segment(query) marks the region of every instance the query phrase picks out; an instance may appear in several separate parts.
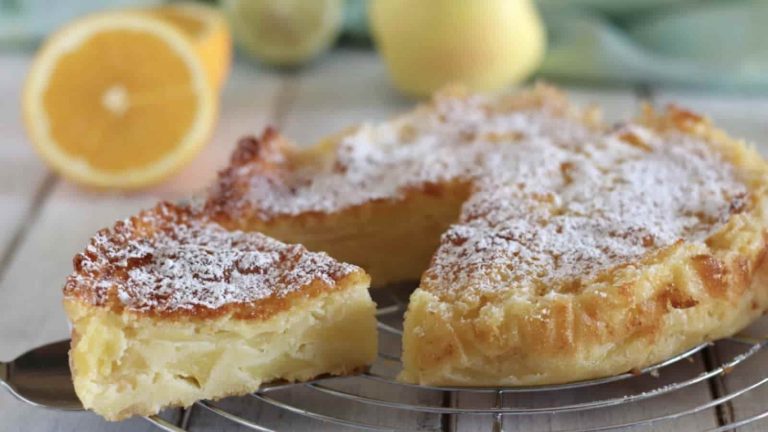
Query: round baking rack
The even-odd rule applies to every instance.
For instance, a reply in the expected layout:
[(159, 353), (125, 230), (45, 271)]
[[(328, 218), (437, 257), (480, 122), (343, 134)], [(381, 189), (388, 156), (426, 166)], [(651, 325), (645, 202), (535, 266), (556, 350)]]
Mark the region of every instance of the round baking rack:
[[(758, 392), (763, 392), (763, 402), (768, 392), (768, 363), (765, 358), (768, 336), (755, 337), (743, 334), (711, 344), (702, 344), (662, 363), (630, 373), (604, 378), (567, 384), (529, 387), (481, 388), (461, 388), (418, 386), (397, 382), (395, 378), (400, 368), (399, 356), (402, 318), (410, 290), (406, 286), (372, 291), (377, 302), (381, 351), (376, 362), (367, 372), (351, 377), (331, 377), (300, 384), (273, 383), (248, 396), (215, 402), (201, 401), (181, 412), (176, 422), (161, 416), (150, 416), (145, 418), (162, 430), (174, 432), (205, 429), (194, 422), (199, 413), (220, 416), (214, 429), (221, 430), (223, 422), (239, 429), (266, 432), (285, 430), (279, 425), (292, 415), (305, 417), (308, 430), (354, 430), (376, 431), (411, 430), (453, 431), (462, 430), (535, 430), (536, 425), (547, 424), (547, 430), (566, 431), (621, 430), (638, 429), (673, 430), (676, 423), (698, 416), (710, 431), (729, 431), (768, 419), (768, 407), (764, 402), (743, 416), (734, 406), (738, 400), (747, 400)], [(746, 369), (760, 371), (749, 380), (740, 380), (736, 389), (723, 377)], [(263, 413), (273, 409), (271, 421), (263, 420)], [(541, 416), (547, 417), (547, 423), (531, 423)], [(634, 413), (638, 418), (627, 418), (627, 413)], [(639, 409), (628, 410), (629, 405), (637, 405)], [(412, 424), (404, 426), (403, 421), (412, 420)]]

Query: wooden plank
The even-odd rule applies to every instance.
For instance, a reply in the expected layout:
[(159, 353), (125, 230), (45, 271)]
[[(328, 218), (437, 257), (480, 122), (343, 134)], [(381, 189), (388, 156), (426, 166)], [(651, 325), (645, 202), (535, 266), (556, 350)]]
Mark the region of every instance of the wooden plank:
[[(721, 396), (744, 391), (743, 394), (724, 405), (722, 414), (725, 420), (736, 422), (764, 414), (768, 411), (768, 383), (761, 383), (762, 380), (768, 379), (768, 348), (763, 348), (744, 362), (728, 370), (727, 374), (722, 377), (723, 385), (721, 392)], [(721, 341), (716, 345), (715, 358), (713, 363), (717, 366), (730, 361), (735, 357), (745, 352), (750, 347), (742, 343), (738, 343), (731, 341)], [(741, 333), (749, 340), (768, 340), (768, 316), (765, 316)], [(738, 429), (741, 431), (765, 431), (768, 427), (768, 417)]]
[[(709, 401), (707, 385), (703, 383), (646, 400), (575, 412), (559, 412), (555, 414), (525, 415), (504, 415), (497, 426), (506, 431), (535, 431), (588, 430), (600, 427), (621, 425), (648, 420), (699, 406)], [(631, 378), (618, 382), (568, 390), (561, 390), (533, 393), (509, 394), (500, 399), (493, 395), (482, 397), (476, 395), (460, 394), (457, 399), (458, 405), (464, 407), (489, 407), (496, 403), (506, 407), (536, 408), (541, 409), (576, 404), (610, 400), (643, 393), (698, 375), (704, 367), (699, 356), (694, 356), (693, 362), (683, 361), (673, 366), (662, 369), (657, 377), (646, 375)], [(711, 409), (703, 412), (674, 421), (667, 421), (644, 425), (647, 429), (663, 431), (676, 430), (703, 430), (716, 426)], [(489, 415), (470, 418), (459, 417), (456, 422), (456, 430), (493, 430), (496, 419)]]
[(0, 150), (0, 228), (0, 251), (4, 252), (24, 228), (26, 216), (49, 172), (34, 152), (23, 129), (19, 102), (23, 80), (30, 63), (29, 55), (7, 53), (0, 57), (0, 68), (3, 72), (0, 76), (0, 100), (4, 101), (0, 106), (0, 135), (3, 141)]
[(292, 85), (293, 99), (289, 113), (286, 117), (283, 125), (283, 132), (289, 138), (302, 145), (311, 145), (328, 135), (362, 122), (371, 121), (382, 121), (413, 107), (417, 101), (404, 98), (390, 85), (384, 66), (379, 58), (368, 51), (339, 50), (316, 65), (296, 76)]
[[(298, 76), (293, 86), (296, 95), (282, 128), (285, 135), (301, 145), (311, 145), (321, 138), (358, 123), (382, 121), (413, 108), (420, 101), (402, 96), (390, 83), (384, 66), (379, 58), (367, 52), (349, 50), (337, 52), (314, 67)], [(573, 103), (582, 106), (598, 103), (606, 121), (611, 123), (627, 118), (627, 90), (603, 90), (587, 87), (571, 87), (566, 90)]]
[[(675, 91), (663, 91), (657, 97), (660, 104), (675, 103), (704, 114), (711, 118), (717, 126), (723, 128), (733, 137), (744, 139), (755, 145), (764, 156), (768, 156), (768, 96), (759, 94), (749, 95), (717, 95)], [(768, 377), (768, 350), (763, 350), (722, 377), (718, 392), (720, 396), (743, 389)], [(743, 420), (764, 412), (768, 409), (768, 383), (735, 399), (721, 409), (721, 422)], [(713, 366), (717, 366), (744, 351), (745, 345), (728, 342), (719, 342), (715, 347), (712, 360)], [(768, 338), (768, 318), (764, 317), (743, 333), (764, 339)], [(745, 431), (762, 431), (768, 429), (768, 420), (764, 420), (738, 429)]]
[[(217, 170), (223, 167), (238, 137), (243, 134), (260, 130), (271, 121), (273, 100), (282, 83), (279, 75), (256, 70), (248, 64), (237, 64), (223, 94), (221, 119), (211, 142), (197, 159), (176, 176), (160, 186), (140, 193), (126, 194), (89, 192), (66, 182), (57, 183), (49, 198), (40, 209), (39, 218), (10, 260), (5, 276), (0, 284), (0, 342), (0, 359), (9, 359), (32, 347), (68, 336), (68, 328), (61, 306), (61, 290), (65, 277), (70, 273), (72, 256), (83, 249), (87, 241), (97, 230), (153, 204), (159, 199), (177, 200), (205, 188), (214, 177)], [(0, 416), (4, 425), (19, 430), (100, 430), (105, 426), (91, 414), (52, 414), (35, 411), (8, 397), (2, 397), (0, 401)], [(119, 430), (154, 429), (143, 421), (132, 421), (113, 425)]]
[[(62, 432), (66, 431), (89, 432), (93, 431), (116, 432), (156, 432), (159, 430), (142, 418), (136, 418), (120, 422), (107, 422), (100, 417), (89, 413), (73, 412), (62, 412), (34, 407), (18, 401), (4, 391), (0, 391), (0, 432), (40, 432), (53, 431)], [(178, 419), (178, 413), (174, 410), (169, 410), (162, 416), (167, 420), (175, 423)]]

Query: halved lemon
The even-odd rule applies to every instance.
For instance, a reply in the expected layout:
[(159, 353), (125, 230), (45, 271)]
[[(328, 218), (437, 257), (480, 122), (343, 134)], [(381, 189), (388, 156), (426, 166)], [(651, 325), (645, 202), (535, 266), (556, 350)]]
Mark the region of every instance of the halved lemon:
[(213, 129), (218, 109), (218, 92), (229, 65), (228, 29), (216, 11), (195, 6), (165, 6), (157, 9), (105, 12), (86, 17), (66, 26), (51, 37), (39, 51), (28, 74), (22, 101), (25, 123), (32, 142), (39, 153), (58, 173), (74, 181), (91, 186), (126, 189), (142, 187), (159, 182), (194, 157), (207, 141)]

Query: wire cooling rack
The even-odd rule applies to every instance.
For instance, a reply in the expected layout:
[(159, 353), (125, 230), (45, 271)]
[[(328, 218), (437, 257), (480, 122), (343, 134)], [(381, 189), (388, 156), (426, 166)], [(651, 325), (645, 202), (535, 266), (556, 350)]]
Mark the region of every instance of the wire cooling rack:
[[(437, 431), (476, 430), (535, 430), (537, 424), (548, 424), (547, 429), (569, 431), (606, 430), (673, 430), (675, 423), (697, 416), (713, 415), (716, 420), (710, 431), (729, 431), (768, 419), (768, 403), (758, 403), (758, 408), (740, 417), (734, 411), (734, 402), (768, 390), (768, 366), (757, 354), (768, 347), (768, 337), (737, 336), (712, 344), (703, 344), (664, 362), (638, 371), (605, 378), (561, 385), (499, 388), (458, 388), (417, 386), (396, 382), (395, 377), (400, 368), (399, 356), (402, 318), (410, 288), (398, 287), (393, 289), (373, 291), (377, 301), (381, 346), (378, 360), (369, 371), (354, 377), (328, 378), (301, 384), (271, 384), (250, 395), (235, 399), (235, 409), (221, 402), (200, 401), (183, 412), (177, 423), (156, 415), (145, 418), (160, 429), (172, 432), (186, 431), (195, 425), (189, 420), (199, 412), (221, 417), (216, 429), (227, 423), (242, 430), (269, 432), (286, 429), (277, 423), (268, 424), (257, 414), (269, 408), (283, 415), (305, 417), (309, 429), (384, 431), (389, 430), (432, 430)], [(724, 384), (724, 376), (738, 369), (755, 368), (760, 372), (751, 380), (737, 389)], [(638, 412), (637, 417), (627, 421), (627, 411)], [(413, 419), (413, 425), (403, 426), (403, 419)], [(542, 416), (547, 417), (547, 423), (535, 423)], [(590, 427), (582, 426), (586, 417), (590, 419)], [(314, 406), (307, 407), (306, 402), (315, 400)], [(628, 410), (645, 404), (651, 407)], [(596, 419), (605, 419), (605, 423), (595, 423)]]

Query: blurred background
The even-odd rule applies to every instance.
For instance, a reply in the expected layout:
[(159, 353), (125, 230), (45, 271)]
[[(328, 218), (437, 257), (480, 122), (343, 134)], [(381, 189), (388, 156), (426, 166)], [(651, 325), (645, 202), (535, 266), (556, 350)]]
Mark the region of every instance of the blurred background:
[[(768, 46), (764, 24), (768, 18), (768, 4), (760, 0), (527, 0), (509, 2), (480, 0), (477, 6), (463, 5), (464, 9), (481, 8), (500, 14), (510, 14), (508, 20), (499, 20), (498, 28), (488, 27), (483, 29), (498, 38), (516, 37), (515, 44), (538, 44), (530, 34), (538, 31), (540, 19), (520, 10), (530, 7), (538, 8), (547, 33), (549, 44), (545, 58), (534, 69), (539, 77), (618, 83), (654, 82), (689, 86), (698, 85), (749, 90), (768, 90)], [(229, 13), (237, 43), (251, 56), (269, 64), (305, 65), (336, 44), (372, 49), (372, 27), (381, 26), (382, 38), (397, 25), (408, 26), (406, 22), (388, 24), (385, 11), (368, 20), (369, 0), (320, 0), (301, 6), (302, 1), (208, 0), (201, 2)], [(80, 0), (64, 2), (45, 0), (3, 0), (0, 4), (0, 46), (33, 49), (53, 31), (87, 13), (108, 8), (149, 7), (167, 3), (160, 0)], [(424, 33), (438, 31), (441, 20), (471, 20), (472, 11), (436, 11), (446, 6), (439, 1), (395, 1), (388, 7), (401, 21), (422, 19)], [(448, 34), (434, 34), (433, 39), (458, 40), (467, 37), (454, 31)], [(276, 50), (290, 46), (297, 52), (269, 55), (270, 47)], [(410, 45), (426, 44), (424, 40), (410, 39)], [(312, 48), (300, 49), (295, 44)], [(410, 49), (403, 46), (391, 49)], [(424, 13), (424, 17), (411, 17)]]
[[(19, 85), (27, 136), (50, 169), (75, 183), (100, 189), (135, 190), (162, 183), (193, 161), (208, 144), (224, 112), (237, 102), (221, 98), (228, 88), (253, 89), (273, 78), (288, 80), (328, 67), (334, 54), (370, 59), (366, 64), (387, 76), (366, 89), (402, 103), (428, 97), (443, 86), (459, 84), (476, 91), (495, 92), (543, 79), (560, 85), (640, 89), (667, 87), (742, 95), (768, 93), (768, 1), (662, 0), (479, 0), (475, 1), (443, 0), (212, 0), (193, 2), (150, 0), (69, 1), (5, 0), (0, 2), (0, 50), (6, 57), (31, 58), (31, 66), (4, 67), (6, 79)], [(349, 63), (343, 72), (350, 80), (373, 72)], [(307, 126), (296, 139), (315, 139), (330, 131)], [(329, 110), (342, 95), (337, 94), (327, 100)], [(188, 64), (178, 64), (186, 56), (193, 57)]]
[[(300, 145), (309, 145), (326, 135), (358, 122), (383, 120), (408, 109), (442, 87), (458, 84), (480, 92), (509, 91), (542, 80), (564, 88), (578, 104), (597, 103), (609, 122), (631, 117), (644, 101), (659, 107), (676, 102), (705, 114), (736, 137), (746, 138), (768, 155), (768, 0), (218, 0), (178, 2), (156, 0), (0, 0), (0, 228), (0, 336), (0, 360), (7, 360), (35, 346), (69, 336), (59, 291), (71, 269), (71, 259), (96, 231), (161, 199), (178, 200), (203, 192), (226, 164), (237, 139), (272, 125)], [(141, 420), (109, 425), (92, 415), (55, 413), (27, 407), (0, 390), (0, 430), (153, 430)], [(768, 391), (763, 389), (731, 406), (736, 418), (765, 409)], [(267, 425), (288, 421), (289, 429), (301, 430), (306, 424), (265, 409), (262, 418)], [(679, 430), (702, 430), (713, 426), (710, 412), (694, 415)], [(678, 401), (718, 396), (706, 390), (659, 405), (652, 409), (673, 409)], [(736, 375), (723, 379), (732, 386), (755, 379)], [(589, 416), (562, 427), (589, 428)], [(196, 425), (218, 425), (197, 411)], [(414, 419), (389, 418), (385, 421), (405, 427)], [(746, 373), (763, 374), (759, 367)], [(484, 428), (468, 424), (468, 431)]]

